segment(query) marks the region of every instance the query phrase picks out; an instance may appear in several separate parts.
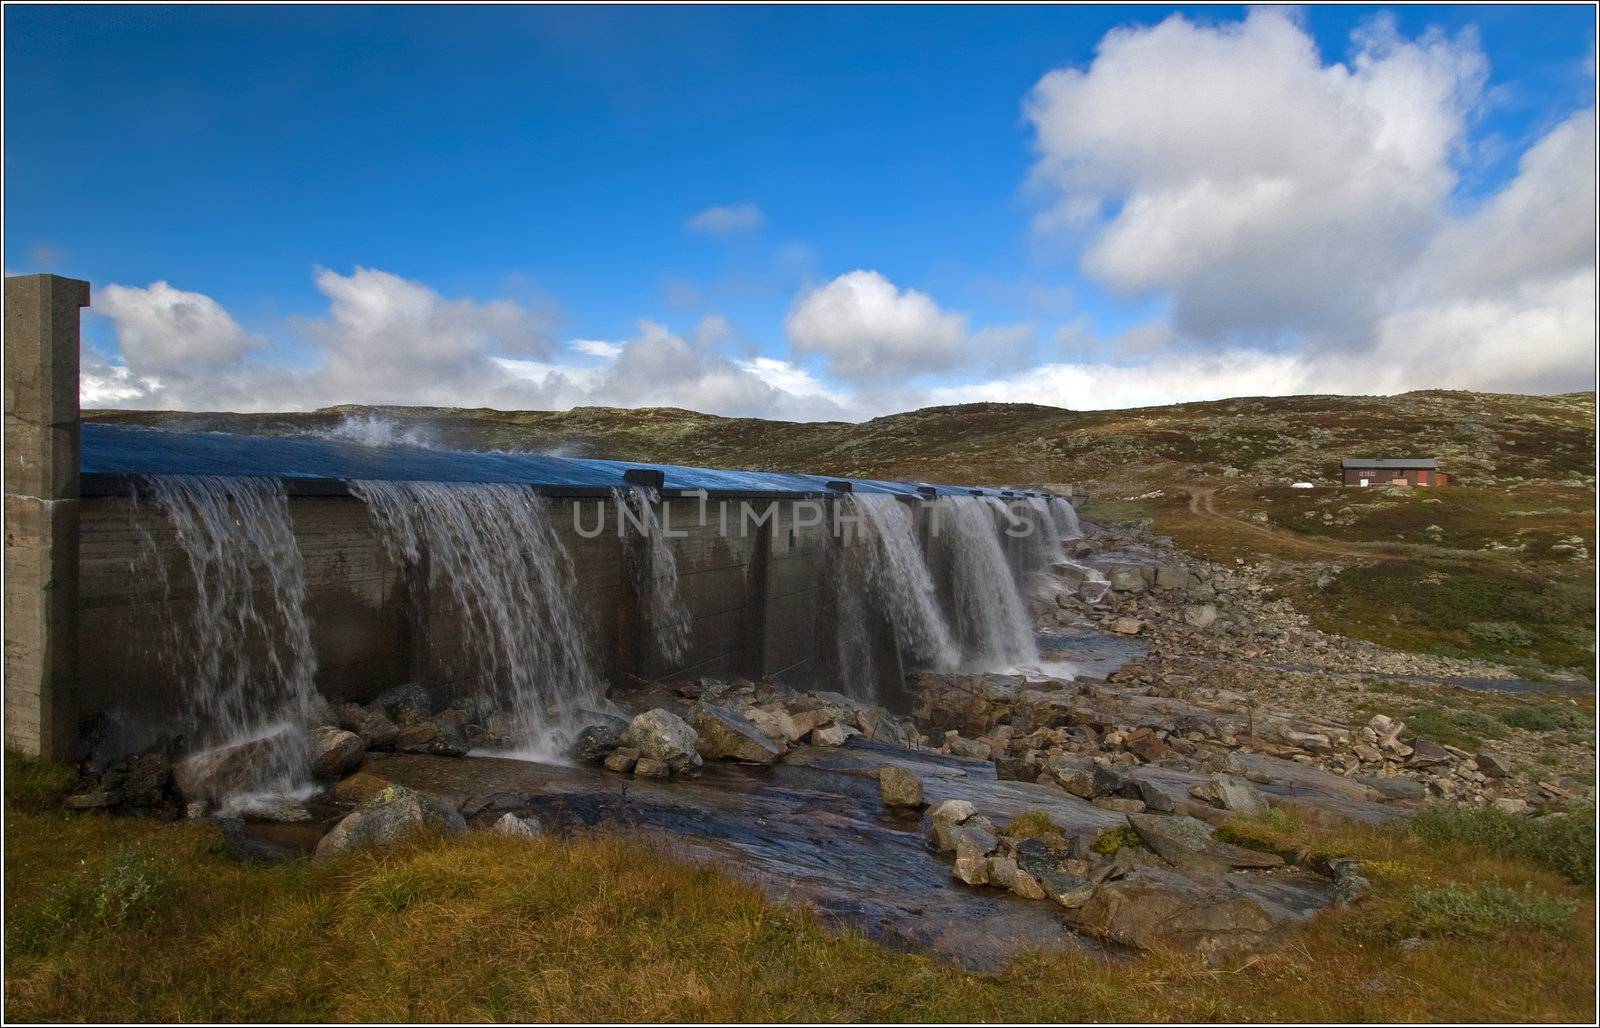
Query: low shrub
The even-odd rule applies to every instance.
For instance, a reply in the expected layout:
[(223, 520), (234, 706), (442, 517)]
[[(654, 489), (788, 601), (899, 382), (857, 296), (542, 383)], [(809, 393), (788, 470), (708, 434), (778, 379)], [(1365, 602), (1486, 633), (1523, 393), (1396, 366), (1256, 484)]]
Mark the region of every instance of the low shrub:
[(1577, 903), (1528, 886), (1520, 890), (1487, 884), (1474, 888), (1457, 885), (1416, 888), (1406, 896), (1404, 904), (1408, 929), (1425, 936), (1490, 936), (1502, 931), (1537, 931), (1563, 935), (1571, 931)]
[(140, 846), (124, 846), (110, 852), (102, 861), (85, 864), (79, 871), (53, 888), (39, 904), (28, 907), (8, 926), (7, 947), (24, 952), (46, 952), (82, 933), (114, 930), (137, 924), (158, 911), (175, 892), (177, 876), (166, 860)]
[(1024, 839), (1061, 834), (1061, 829), (1049, 818), (1048, 814), (1040, 810), (1032, 810), (1019, 815), (1006, 826), (1003, 834), (1016, 839)]
[(1410, 827), (1412, 833), (1427, 842), (1461, 843), (1485, 852), (1505, 857), (1520, 858), (1563, 875), (1580, 885), (1592, 883), (1595, 879), (1596, 813), (1594, 805), (1590, 802), (1563, 813), (1549, 814), (1534, 818), (1502, 812), (1491, 807), (1473, 808), (1439, 805), (1425, 809), (1414, 818)]
[(1534, 703), (1520, 704), (1500, 714), (1499, 720), (1508, 726), (1533, 731), (1576, 731), (1593, 728), (1593, 719), (1579, 708), (1551, 701), (1539, 701)]

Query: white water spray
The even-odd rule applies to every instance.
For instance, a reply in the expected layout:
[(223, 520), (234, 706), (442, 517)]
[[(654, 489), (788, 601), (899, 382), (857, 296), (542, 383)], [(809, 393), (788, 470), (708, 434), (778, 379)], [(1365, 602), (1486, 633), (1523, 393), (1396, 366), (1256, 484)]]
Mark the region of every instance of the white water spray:
[(570, 559), (550, 523), (542, 500), (533, 489), (518, 485), (353, 481), (350, 490), (365, 501), (393, 560), (411, 564), (426, 560), (431, 585), (446, 587), (461, 618), (465, 645), (487, 682), (483, 692), (508, 718), (516, 752), (545, 757), (560, 755), (583, 724), (584, 711), (604, 709), (603, 686), (592, 667), (584, 622), (574, 603), (575, 585)]
[[(619, 532), (627, 522), (640, 534), (643, 550), (637, 585), (641, 616), (648, 625), (656, 652), (668, 670), (680, 667), (688, 652), (691, 621), (689, 613), (682, 600), (676, 555), (657, 511), (661, 501), (655, 489), (636, 487), (612, 490), (617, 509)], [(631, 512), (631, 518), (623, 514), (624, 509)]]
[(185, 557), (195, 588), (193, 607), (186, 622), (173, 619), (171, 651), (189, 719), (196, 725), (196, 748), (202, 750), (271, 738), (253, 769), (254, 778), (245, 793), (290, 794), (309, 786), (309, 757), (304, 728), (312, 721), (319, 702), (314, 683), (316, 664), (305, 607), (307, 591), (304, 562), (295, 539), (283, 485), (275, 479), (160, 475), (145, 477), (151, 495), (174, 529), (176, 544)]
[(1001, 530), (996, 520), (996, 510), (987, 497), (943, 497), (935, 501), (935, 544), (949, 573), (954, 627), (963, 649), (963, 664), (990, 670), (1038, 663), (1039, 656), (1029, 617), (1001, 542)]

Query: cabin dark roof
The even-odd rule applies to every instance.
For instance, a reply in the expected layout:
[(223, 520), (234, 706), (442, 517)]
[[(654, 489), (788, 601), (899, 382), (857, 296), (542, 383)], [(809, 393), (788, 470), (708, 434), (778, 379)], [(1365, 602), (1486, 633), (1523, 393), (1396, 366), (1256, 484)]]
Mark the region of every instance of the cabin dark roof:
[[(522, 484), (551, 495), (602, 496), (631, 483), (624, 473), (637, 469), (661, 472), (661, 487), (667, 494), (702, 490), (727, 496), (824, 496), (846, 488), (855, 492), (906, 495), (968, 495), (969, 487), (878, 480), (834, 478), (796, 473), (725, 470), (649, 463), (556, 457), (536, 453), (456, 451), (401, 445), (372, 446), (316, 435), (260, 436), (215, 432), (185, 432), (84, 422), (81, 427), (82, 492), (86, 495), (124, 495), (145, 475), (245, 476), (280, 479), (293, 495), (343, 494), (348, 481), (371, 480)], [(987, 488), (983, 494), (1001, 496), (1001, 489)]]
[(1347, 458), (1342, 461), (1343, 469), (1363, 469), (1367, 468), (1384, 469), (1408, 469), (1433, 470), (1437, 468), (1437, 460), (1432, 458)]

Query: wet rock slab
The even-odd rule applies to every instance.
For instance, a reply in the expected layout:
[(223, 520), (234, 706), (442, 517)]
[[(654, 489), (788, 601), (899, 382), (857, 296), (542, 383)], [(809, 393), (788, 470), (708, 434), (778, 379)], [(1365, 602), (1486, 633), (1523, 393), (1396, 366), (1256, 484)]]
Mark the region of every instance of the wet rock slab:
[(698, 777), (670, 781), (634, 779), (585, 766), (558, 766), (495, 758), (448, 760), (417, 754), (373, 754), (357, 777), (370, 789), (390, 782), (416, 788), (462, 808), (476, 807), (481, 796), (525, 796), (522, 811), (536, 815), (544, 824), (569, 827), (612, 825), (671, 834), (687, 856), (715, 859), (751, 880), (776, 900), (803, 902), (831, 921), (896, 947), (920, 949), (971, 968), (995, 969), (1021, 950), (1063, 948), (1119, 953), (1073, 930), (1055, 905), (1032, 902), (996, 889), (974, 889), (953, 879), (949, 863), (930, 851), (925, 839), (929, 821), (925, 814), (885, 806), (873, 771), (888, 763), (906, 768), (923, 780), (926, 800), (933, 808), (947, 799), (967, 799), (999, 822), (1028, 810), (1044, 809), (1060, 824), (1094, 831), (1122, 824), (1121, 817), (1078, 801), (1052, 786), (997, 780), (991, 763), (894, 748), (855, 737), (842, 747), (799, 747), (777, 765), (707, 764)]

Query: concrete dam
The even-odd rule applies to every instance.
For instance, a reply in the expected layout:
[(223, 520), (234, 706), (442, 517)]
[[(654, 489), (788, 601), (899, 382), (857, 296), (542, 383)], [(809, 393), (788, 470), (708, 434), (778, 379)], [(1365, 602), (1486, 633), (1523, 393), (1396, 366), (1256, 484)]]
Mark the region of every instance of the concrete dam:
[[(124, 754), (178, 736), (190, 750), (221, 747), (315, 720), (329, 703), (368, 702), (400, 686), (419, 685), (436, 705), (473, 704), (491, 712), (495, 752), (559, 758), (580, 730), (606, 712), (608, 683), (712, 676), (773, 680), (799, 688), (832, 690), (896, 709), (911, 670), (1008, 670), (1038, 663), (1026, 594), (1030, 579), (1062, 561), (1061, 541), (1081, 534), (1069, 500), (1042, 492), (576, 459), (517, 452), (462, 452), (311, 436), (266, 437), (82, 424), (77, 413), (77, 284), (47, 275), (7, 283), (7, 573), (36, 586), (7, 590), (6, 744), (56, 756)], [(263, 787), (289, 787), (303, 777), (303, 755), (288, 749)], [(23, 489), (36, 465), (49, 474)]]

